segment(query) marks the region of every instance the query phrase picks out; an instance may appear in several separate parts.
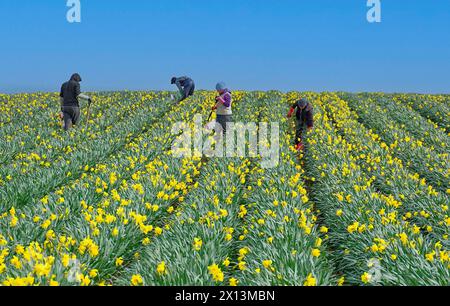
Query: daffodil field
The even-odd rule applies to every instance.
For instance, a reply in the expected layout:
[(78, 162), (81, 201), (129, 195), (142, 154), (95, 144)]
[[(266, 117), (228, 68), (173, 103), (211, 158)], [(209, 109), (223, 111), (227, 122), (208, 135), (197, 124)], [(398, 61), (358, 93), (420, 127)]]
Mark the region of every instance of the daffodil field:
[[(266, 146), (280, 146), (279, 166), (266, 169), (261, 166), (261, 157), (210, 158), (198, 155), (180, 158), (174, 156), (170, 146), (179, 136), (172, 133), (173, 124), (181, 122), (195, 130), (193, 119), (197, 113), (207, 119), (216, 93), (203, 91), (177, 105), (173, 103), (170, 92), (127, 92), (95, 93), (90, 120), (86, 123), (87, 107), (83, 106), (80, 125), (68, 132), (62, 131), (59, 115), (59, 96), (54, 93), (0, 95), (0, 285), (81, 286), (115, 285), (124, 286), (173, 286), (177, 285), (226, 286), (299, 286), (450, 285), (450, 96), (441, 95), (361, 93), (233, 92), (233, 120), (243, 122), (279, 122), (280, 141)], [(286, 118), (290, 105), (301, 96), (307, 98), (314, 106), (315, 128), (305, 136), (305, 150), (301, 153), (294, 149), (295, 122)]]

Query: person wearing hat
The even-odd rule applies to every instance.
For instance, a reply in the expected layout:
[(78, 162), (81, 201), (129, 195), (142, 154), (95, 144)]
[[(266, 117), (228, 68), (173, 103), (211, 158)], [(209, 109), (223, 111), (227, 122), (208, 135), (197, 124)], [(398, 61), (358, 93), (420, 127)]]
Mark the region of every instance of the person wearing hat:
[(226, 133), (227, 127), (227, 123), (232, 121), (232, 96), (231, 92), (223, 82), (221, 82), (216, 85), (216, 89), (219, 94), (216, 98), (216, 104), (213, 108), (216, 112), (217, 118), (217, 122), (222, 126), (224, 134)]
[(304, 98), (302, 98), (294, 103), (291, 108), (288, 114), (288, 118), (291, 118), (294, 112), (296, 111), (296, 137), (295, 141), (296, 149), (300, 151), (304, 149), (303, 138), (303, 134), (305, 127), (309, 131), (313, 130), (314, 123), (313, 112), (313, 108), (310, 102)]
[(178, 89), (181, 94), (181, 98), (177, 101), (178, 103), (186, 99), (190, 96), (193, 96), (195, 91), (195, 84), (194, 82), (191, 78), (184, 76), (180, 77), (173, 77), (171, 80), (171, 85), (175, 84), (178, 88)]
[(89, 102), (89, 106), (92, 102), (92, 99), (88, 96), (81, 93), (80, 84), (82, 80), (78, 73), (74, 73), (71, 77), (69, 81), (65, 82), (61, 87), (60, 96), (61, 109), (63, 120), (63, 128), (66, 132), (68, 130), (78, 123), (80, 116), (80, 112), (79, 99), (87, 100)]

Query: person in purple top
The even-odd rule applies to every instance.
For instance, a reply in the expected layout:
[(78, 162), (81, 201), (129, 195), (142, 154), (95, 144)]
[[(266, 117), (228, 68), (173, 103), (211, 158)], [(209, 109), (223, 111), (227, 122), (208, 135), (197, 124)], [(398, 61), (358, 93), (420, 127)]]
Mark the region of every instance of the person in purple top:
[(226, 87), (225, 83), (221, 82), (216, 85), (216, 89), (219, 94), (216, 98), (216, 104), (213, 108), (213, 110), (216, 110), (217, 118), (217, 122), (222, 126), (224, 134), (226, 133), (227, 127), (227, 123), (232, 121), (232, 95), (230, 90)]

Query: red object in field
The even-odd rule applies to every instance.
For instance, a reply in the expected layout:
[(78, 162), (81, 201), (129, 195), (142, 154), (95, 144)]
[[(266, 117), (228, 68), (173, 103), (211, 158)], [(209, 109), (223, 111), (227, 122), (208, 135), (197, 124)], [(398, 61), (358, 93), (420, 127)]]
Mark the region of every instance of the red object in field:
[(296, 150), (299, 151), (303, 151), (304, 150), (304, 146), (303, 143), (300, 143), (296, 146)]
[(295, 109), (293, 108), (291, 108), (288, 114), (288, 118), (291, 118), (293, 113), (295, 112)]

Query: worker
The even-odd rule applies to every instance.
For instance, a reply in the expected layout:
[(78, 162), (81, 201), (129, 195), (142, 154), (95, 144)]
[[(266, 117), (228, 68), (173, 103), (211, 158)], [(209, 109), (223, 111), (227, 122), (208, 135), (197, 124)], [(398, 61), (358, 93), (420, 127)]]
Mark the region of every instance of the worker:
[(296, 135), (295, 142), (296, 150), (301, 151), (304, 149), (303, 139), (303, 135), (305, 127), (309, 133), (313, 128), (314, 124), (313, 113), (313, 108), (310, 102), (306, 98), (302, 98), (297, 101), (292, 105), (288, 114), (288, 118), (291, 118), (294, 112), (296, 111)]
[(195, 84), (194, 82), (191, 78), (184, 76), (182, 77), (173, 77), (171, 80), (171, 84), (175, 84), (177, 86), (181, 96), (177, 102), (181, 102), (188, 98), (189, 96), (193, 96), (195, 91)]
[(71, 76), (70, 80), (66, 82), (61, 86), (60, 97), (61, 107), (61, 111), (63, 115), (63, 128), (65, 131), (69, 130), (72, 126), (77, 125), (80, 118), (80, 110), (79, 99), (87, 100), (90, 106), (93, 100), (87, 95), (81, 94), (80, 83), (82, 80), (79, 74), (76, 73)]
[(216, 85), (216, 89), (219, 95), (216, 98), (216, 103), (212, 110), (216, 110), (217, 119), (217, 123), (221, 125), (224, 135), (227, 130), (227, 123), (232, 121), (232, 94), (225, 84), (225, 83), (221, 82)]

